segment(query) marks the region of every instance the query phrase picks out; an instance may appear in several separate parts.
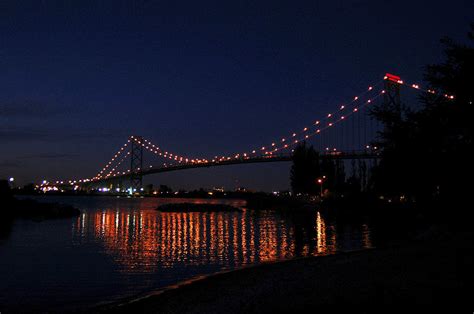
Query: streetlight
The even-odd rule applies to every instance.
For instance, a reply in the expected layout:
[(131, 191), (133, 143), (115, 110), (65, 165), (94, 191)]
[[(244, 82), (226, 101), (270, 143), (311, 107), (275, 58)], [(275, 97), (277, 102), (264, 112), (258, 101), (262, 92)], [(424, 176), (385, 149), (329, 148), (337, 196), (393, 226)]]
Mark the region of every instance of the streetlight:
[(324, 180), (322, 180), (326, 177), (321, 177), (323, 178), (319, 178), (318, 177), (317, 182), (320, 186), (320, 196), (322, 199), (323, 193), (323, 186)]
[(12, 177), (11, 176), (8, 180), (8, 184), (12, 189), (15, 188), (15, 182), (14, 184), (15, 179)]

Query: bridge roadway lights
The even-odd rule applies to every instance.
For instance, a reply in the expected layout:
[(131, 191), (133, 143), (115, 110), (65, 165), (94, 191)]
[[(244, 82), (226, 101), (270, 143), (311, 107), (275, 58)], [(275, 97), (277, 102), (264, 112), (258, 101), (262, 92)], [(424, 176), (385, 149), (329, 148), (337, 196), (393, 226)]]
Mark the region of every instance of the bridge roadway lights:
[[(130, 179), (130, 182), (136, 184), (133, 188), (136, 192), (140, 193), (142, 186), (142, 177), (145, 175), (150, 175), (160, 173), (196, 168), (205, 168), (238, 164), (262, 163), (267, 162), (288, 162), (292, 160), (291, 155), (283, 155), (272, 158), (254, 158), (235, 160), (231, 160), (222, 162), (206, 164), (190, 164), (178, 165), (170, 167), (160, 167), (143, 170), (137, 170), (143, 168), (137, 166), (132, 169), (138, 169), (132, 173), (134, 174), (125, 174), (113, 178), (113, 180), (118, 180), (120, 188), (124, 188), (130, 193), (129, 189), (132, 185), (128, 186), (124, 183)], [(320, 157), (336, 160), (376, 160), (380, 158), (380, 152), (365, 150), (363, 151), (359, 151), (343, 152), (324, 154)], [(112, 178), (89, 182), (82, 184), (86, 189), (93, 189), (94, 186), (98, 187), (102, 186), (105, 182), (112, 180)], [(140, 150), (134, 152), (139, 159), (133, 162), (137, 165), (142, 163), (142, 162)]]

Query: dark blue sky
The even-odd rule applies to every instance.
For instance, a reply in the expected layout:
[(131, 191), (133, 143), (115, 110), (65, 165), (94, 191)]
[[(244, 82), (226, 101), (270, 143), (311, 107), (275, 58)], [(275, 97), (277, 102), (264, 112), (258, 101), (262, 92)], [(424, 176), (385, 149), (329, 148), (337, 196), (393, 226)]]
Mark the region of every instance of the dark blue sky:
[[(258, 147), (310, 122), (380, 79), (385, 72), (393, 72), (411, 81), (421, 82), (423, 65), (440, 61), (442, 56), (439, 40), (443, 35), (463, 40), (473, 18), (474, 6), (472, 1), (220, 1), (213, 2), (192, 1), (114, 1), (2, 1), (0, 5), (0, 177), (15, 176), (20, 183), (45, 179), (92, 177), (131, 134), (143, 135), (171, 151), (188, 155), (207, 157)], [(265, 190), (282, 189), (289, 187), (287, 164), (271, 164), (185, 171), (152, 177), (146, 180), (185, 188), (223, 186), (230, 188), (239, 185)]]

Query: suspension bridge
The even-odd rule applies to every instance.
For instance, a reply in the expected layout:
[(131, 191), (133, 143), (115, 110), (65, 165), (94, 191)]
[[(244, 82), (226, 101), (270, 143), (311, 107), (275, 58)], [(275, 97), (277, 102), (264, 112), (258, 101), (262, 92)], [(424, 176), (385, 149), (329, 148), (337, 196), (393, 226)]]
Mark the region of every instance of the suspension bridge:
[[(89, 189), (101, 186), (117, 187), (117, 191), (124, 189), (132, 193), (142, 191), (143, 177), (152, 174), (189, 169), (243, 164), (277, 162), (286, 162), (291, 161), (293, 151), (295, 146), (304, 141), (310, 143), (320, 154), (321, 158), (337, 160), (377, 160), (381, 154), (377, 146), (373, 144), (383, 127), (371, 114), (372, 108), (378, 104), (401, 113), (400, 89), (406, 87), (436, 96), (454, 100), (454, 95), (441, 94), (431, 89), (423, 89), (417, 84), (407, 84), (400, 77), (387, 73), (382, 80), (372, 85), (346, 103), (338, 106), (332, 111), (316, 120), (311, 121), (306, 126), (262, 146), (228, 155), (215, 156), (211, 158), (195, 157), (178, 154), (165, 150), (148, 139), (141, 136), (130, 136), (126, 142), (101, 169), (94, 177), (69, 180), (43, 181), (39, 187), (44, 191), (63, 189)], [(155, 160), (155, 164), (145, 165), (146, 158), (145, 153), (152, 156), (151, 160)]]

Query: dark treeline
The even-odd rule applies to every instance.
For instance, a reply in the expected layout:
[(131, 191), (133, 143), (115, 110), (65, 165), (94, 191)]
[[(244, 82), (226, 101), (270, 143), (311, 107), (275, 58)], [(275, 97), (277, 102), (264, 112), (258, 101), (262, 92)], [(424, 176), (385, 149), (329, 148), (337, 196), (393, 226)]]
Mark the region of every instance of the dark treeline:
[[(437, 200), (449, 203), (466, 200), (471, 186), (469, 182), (472, 174), (472, 118), (474, 95), (474, 47), (455, 43), (447, 38), (442, 40), (445, 50), (446, 61), (441, 64), (426, 66), (424, 77), (430, 87), (441, 95), (422, 94), (419, 99), (423, 107), (417, 111), (409, 110), (407, 106), (402, 106), (400, 114), (393, 108), (378, 107), (372, 114), (385, 125), (385, 129), (380, 135), (379, 146), (383, 149), (381, 161), (373, 173), (373, 189), (378, 193), (395, 196), (404, 195), (414, 201), (428, 201)], [(456, 95), (453, 100), (447, 99), (443, 94)], [(473, 31), (469, 33), (470, 41), (474, 40)]]
[(6, 180), (0, 180), (0, 238), (4, 237), (8, 235), (13, 221), (18, 218), (22, 218), (38, 220), (57, 218), (66, 218), (76, 216), (80, 214), (79, 210), (71, 206), (54, 203), (41, 203), (33, 200), (25, 199), (19, 199), (15, 198), (9, 182)]
[(364, 191), (366, 187), (366, 176), (367, 162), (363, 160), (359, 161), (352, 161), (349, 173), (346, 173), (346, 166), (343, 160), (329, 158), (329, 156), (320, 154), (312, 146), (308, 146), (303, 142), (295, 148), (293, 155), (293, 164), (291, 170), (291, 185), (293, 192), (297, 195), (325, 195), (337, 193), (343, 195), (349, 193), (358, 193)]
[[(293, 166), (291, 170), (291, 184), (294, 192), (309, 195), (320, 195), (320, 183), (332, 194), (341, 195), (350, 191), (364, 191), (376, 198), (382, 198), (395, 202), (404, 202), (420, 204), (441, 204), (460, 205), (469, 200), (473, 162), (472, 153), (472, 112), (474, 97), (474, 48), (467, 44), (459, 44), (448, 38), (441, 40), (444, 47), (445, 59), (444, 63), (426, 66), (424, 74), (425, 80), (436, 94), (423, 93), (419, 98), (420, 106), (411, 106), (402, 103), (402, 107), (396, 108), (379, 105), (372, 110), (371, 115), (383, 124), (384, 128), (378, 135), (375, 145), (381, 148), (380, 159), (374, 167), (368, 169), (366, 164), (357, 166), (353, 163), (349, 175), (345, 171), (343, 163), (328, 159), (303, 143), (295, 149), (293, 157)], [(469, 45), (474, 40), (474, 25), (469, 33)], [(455, 95), (454, 99), (445, 98), (444, 94)], [(417, 110), (409, 109), (415, 107), (421, 108)]]

